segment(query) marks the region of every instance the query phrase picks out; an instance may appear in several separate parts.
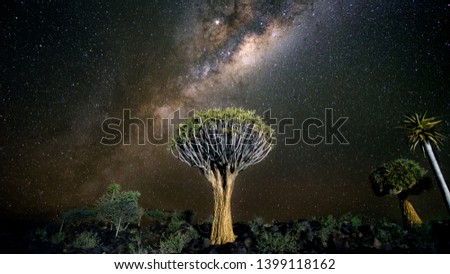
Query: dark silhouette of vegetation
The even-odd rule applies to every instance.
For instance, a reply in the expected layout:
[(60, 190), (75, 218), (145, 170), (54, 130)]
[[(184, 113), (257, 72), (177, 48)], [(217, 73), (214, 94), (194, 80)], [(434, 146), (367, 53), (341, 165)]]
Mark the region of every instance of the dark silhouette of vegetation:
[[(384, 219), (380, 221), (368, 219), (357, 215), (346, 214), (338, 218), (330, 216), (281, 222), (275, 221), (266, 224), (263, 219), (257, 218), (247, 223), (234, 223), (235, 232), (238, 237), (235, 242), (222, 245), (213, 245), (205, 232), (205, 228), (213, 226), (211, 222), (201, 223), (192, 223), (190, 218), (184, 219), (185, 213), (158, 211), (158, 216), (168, 216), (163, 221), (150, 218), (148, 213), (143, 216), (147, 219), (144, 225), (140, 227), (135, 224), (131, 224), (128, 229), (121, 232), (116, 238), (113, 233), (99, 221), (89, 222), (82, 222), (77, 226), (65, 226), (63, 231), (59, 231), (59, 224), (48, 224), (44, 227), (30, 231), (24, 239), (23, 253), (116, 253), (145, 254), (170, 253), (289, 253), (446, 253), (450, 252), (448, 229), (450, 225), (450, 220), (437, 220), (426, 222), (421, 227), (404, 228), (391, 221)], [(172, 218), (182, 221), (176, 230), (168, 225), (172, 222)]]

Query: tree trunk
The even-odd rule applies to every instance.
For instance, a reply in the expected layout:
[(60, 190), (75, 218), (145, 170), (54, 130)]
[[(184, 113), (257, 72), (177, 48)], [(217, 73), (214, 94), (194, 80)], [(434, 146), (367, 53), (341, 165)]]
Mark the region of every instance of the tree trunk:
[(212, 245), (218, 245), (233, 242), (235, 241), (236, 237), (233, 231), (233, 225), (231, 211), (231, 198), (234, 185), (235, 174), (231, 173), (229, 167), (227, 167), (225, 172), (222, 173), (218, 170), (208, 172), (206, 176), (212, 185), (214, 197), (214, 207), (213, 220), (210, 240)]
[(404, 226), (409, 228), (422, 225), (422, 221), (417, 212), (411, 203), (408, 199), (407, 195), (401, 193), (398, 196), (400, 203)]
[(449, 213), (450, 213), (450, 193), (440, 168), (435, 157), (433, 150), (429, 142), (425, 142), (424, 145), (429, 161), (432, 167), (436, 177), (441, 193), (443, 196), (446, 203), (446, 207)]
[(120, 229), (121, 222), (121, 218), (119, 218), (119, 219), (116, 230), (115, 237), (119, 236), (118, 235), (118, 233)]

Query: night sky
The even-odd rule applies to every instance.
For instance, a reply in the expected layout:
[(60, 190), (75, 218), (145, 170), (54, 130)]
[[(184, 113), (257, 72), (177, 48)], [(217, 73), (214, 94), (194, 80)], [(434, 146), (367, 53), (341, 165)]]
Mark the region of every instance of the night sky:
[[(450, 6), (444, 1), (361, 1), (351, 0), (329, 1), (247, 1), (243, 0), (173, 1), (63, 1), (35, 1), (3, 2), (1, 15), (0, 134), (0, 210), (3, 217), (26, 220), (52, 220), (63, 211), (76, 207), (93, 206), (111, 182), (120, 183), (124, 189), (141, 191), (141, 205), (147, 209), (181, 210), (192, 209), (202, 219), (212, 214), (213, 201), (211, 187), (199, 171), (175, 159), (165, 145), (150, 144), (138, 145), (136, 127), (132, 128), (131, 145), (101, 145), (103, 120), (122, 117), (124, 109), (129, 109), (132, 117), (154, 118), (157, 124), (148, 128), (162, 138), (170, 137), (170, 127), (161, 127), (161, 118), (170, 118), (177, 109), (184, 116), (191, 110), (232, 106), (254, 109), (260, 116), (268, 109), (274, 119), (293, 118), (296, 125), (287, 127), (285, 134), (278, 133), (277, 145), (264, 161), (244, 171), (237, 177), (232, 203), (234, 221), (244, 221), (259, 216), (268, 222), (274, 219), (282, 220), (351, 213), (377, 218), (385, 217), (399, 221), (401, 217), (397, 199), (393, 197), (375, 197), (368, 181), (369, 172), (384, 162), (404, 157), (416, 160), (433, 175), (426, 159), (421, 151), (411, 152), (405, 140), (405, 132), (397, 127), (404, 114), (426, 112), (443, 120), (441, 131), (448, 137), (450, 132), (450, 33)], [(285, 145), (286, 138), (309, 117), (324, 119), (326, 107), (333, 109), (334, 119), (349, 117), (340, 129), (349, 144), (321, 144), (311, 146), (301, 142), (295, 145)], [(424, 221), (446, 215), (446, 211), (435, 181), (434, 189), (411, 199)], [(446, 139), (438, 157), (445, 177), (450, 180), (450, 140)], [(311, 131), (312, 136), (325, 133), (322, 128)]]

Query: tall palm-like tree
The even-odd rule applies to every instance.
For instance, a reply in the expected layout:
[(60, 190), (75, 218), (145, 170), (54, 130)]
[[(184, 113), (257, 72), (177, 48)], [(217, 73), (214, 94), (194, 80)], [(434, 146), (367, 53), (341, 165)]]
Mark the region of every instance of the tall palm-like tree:
[(405, 117), (403, 121), (405, 127), (409, 132), (407, 137), (413, 152), (419, 144), (426, 154), (432, 167), (442, 194), (445, 200), (447, 209), (450, 214), (450, 193), (439, 165), (434, 154), (432, 146), (436, 146), (439, 150), (439, 144), (441, 144), (444, 137), (441, 133), (437, 131), (436, 126), (442, 122), (435, 117), (426, 117), (426, 113), (420, 115), (416, 113)]

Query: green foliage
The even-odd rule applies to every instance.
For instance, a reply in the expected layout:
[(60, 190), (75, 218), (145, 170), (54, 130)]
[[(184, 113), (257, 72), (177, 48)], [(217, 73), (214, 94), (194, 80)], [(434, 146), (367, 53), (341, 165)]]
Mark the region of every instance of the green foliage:
[(171, 219), (171, 220), (168, 225), (168, 230), (170, 233), (174, 233), (174, 232), (178, 231), (183, 223), (183, 221), (178, 218), (179, 217), (173, 216)]
[(267, 142), (272, 143), (272, 139), (274, 134), (274, 130), (264, 123), (261, 118), (255, 114), (255, 111), (250, 111), (239, 108), (230, 107), (223, 109), (212, 109), (196, 113), (196, 114), (189, 118), (187, 122), (179, 125), (177, 133), (172, 140), (172, 146), (174, 146), (178, 143), (182, 143), (189, 140), (203, 127), (217, 126), (219, 124), (230, 122), (237, 124), (251, 124), (265, 134)]
[(189, 241), (189, 239), (187, 235), (180, 231), (176, 231), (178, 232), (171, 234), (165, 239), (160, 241), (160, 252), (164, 254), (166, 254), (181, 253), (181, 252), (185, 246)]
[(375, 234), (375, 238), (377, 238), (380, 242), (385, 243), (389, 243), (393, 245), (394, 246), (399, 246), (401, 247), (405, 244), (401, 244), (404, 242), (405, 232), (402, 227), (395, 223), (389, 221), (385, 219), (383, 219), (376, 227)]
[(437, 131), (436, 126), (442, 122), (435, 117), (431, 117), (427, 118), (425, 113), (421, 115), (417, 114), (406, 116), (404, 120), (403, 119), (404, 128), (408, 130), (408, 134), (407, 138), (411, 146), (411, 150), (415, 150), (417, 145), (421, 145), (427, 142), (434, 145), (439, 148), (439, 144), (442, 143), (443, 135)]
[(189, 229), (183, 231), (181, 230), (174, 232), (176, 233), (169, 234), (169, 236), (164, 239), (160, 241), (160, 253), (166, 254), (181, 253), (183, 249), (190, 241), (199, 237), (199, 236), (198, 232), (192, 227), (187, 228)]
[(111, 226), (116, 228), (116, 236), (122, 227), (127, 227), (131, 223), (136, 223), (140, 220), (141, 214), (141, 210), (138, 204), (138, 200), (140, 196), (140, 193), (136, 191), (124, 191), (120, 192), (120, 188), (114, 184), (108, 188), (107, 193), (101, 198), (97, 208), (98, 208), (98, 220), (111, 224)]
[(46, 229), (44, 228), (37, 228), (35, 232), (36, 237), (37, 236), (39, 240), (43, 241), (43, 242), (48, 240), (48, 234)]
[(422, 249), (429, 249), (431, 250), (433, 248), (436, 241), (433, 236), (433, 230), (431, 222), (426, 222), (419, 226), (414, 226), (410, 232), (408, 236), (412, 238), (413, 239), (413, 243), (417, 248)]
[(354, 227), (358, 227), (358, 226), (362, 225), (363, 221), (361, 217), (356, 215), (353, 215), (349, 213), (346, 214), (344, 214), (339, 220), (340, 225), (341, 224), (345, 223), (349, 224)]
[(389, 194), (392, 195), (396, 195), (404, 191), (409, 191), (416, 187), (422, 189), (424, 184), (429, 184), (429, 182), (426, 178), (426, 171), (417, 162), (407, 159), (397, 159), (397, 160), (384, 164), (370, 174), (369, 179), (372, 183), (372, 187), (376, 195), (381, 196)]
[(279, 254), (286, 253), (297, 253), (297, 240), (295, 236), (291, 233), (283, 234), (278, 232), (272, 233), (267, 231), (263, 231), (257, 239), (256, 247), (260, 253), (275, 253)]
[(99, 239), (96, 233), (89, 231), (86, 231), (82, 232), (78, 235), (73, 243), (73, 246), (77, 248), (85, 249), (89, 249), (93, 248), (97, 246), (99, 242)]
[(149, 253), (147, 249), (143, 247), (142, 242), (141, 236), (140, 235), (136, 235), (136, 236), (129, 240), (131, 240), (131, 241), (128, 246), (131, 254), (147, 254)]
[(167, 221), (170, 217), (171, 214), (168, 212), (156, 209), (152, 210), (150, 210), (146, 212), (146, 215), (153, 220), (156, 220), (162, 222), (167, 222)]
[(60, 231), (52, 235), (51, 240), (52, 243), (54, 244), (58, 244), (62, 243), (65, 239), (65, 233)]
[(333, 217), (332, 215), (328, 215), (327, 217), (319, 217), (318, 220), (321, 224), (322, 228), (319, 232), (319, 236), (324, 247), (328, 247), (328, 241), (330, 237), (335, 229), (339, 229), (341, 225), (341, 222)]
[(113, 198), (121, 192), (121, 188), (120, 184), (114, 183), (113, 183), (109, 185), (107, 189), (107, 195)]
[(250, 220), (249, 225), (254, 234), (257, 235), (261, 233), (264, 229), (264, 222), (262, 218), (260, 217), (255, 217), (251, 222)]
[(97, 216), (97, 209), (95, 208), (76, 208), (71, 210), (70, 210), (63, 213), (61, 218), (63, 223), (74, 226), (80, 226), (78, 225), (89, 223), (95, 220)]
[(306, 232), (308, 229), (308, 227), (305, 221), (299, 222), (300, 221), (295, 221), (292, 225), (291, 230), (294, 235), (300, 236), (303, 233), (301, 232)]
[(209, 215), (206, 219), (202, 221), (203, 224), (208, 225), (212, 225), (213, 221), (213, 215)]

